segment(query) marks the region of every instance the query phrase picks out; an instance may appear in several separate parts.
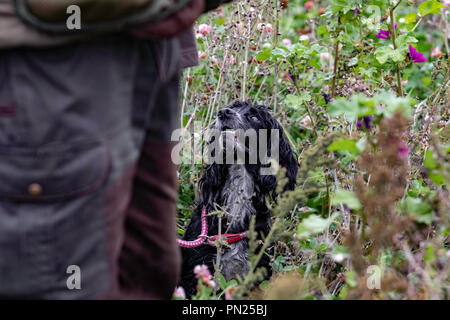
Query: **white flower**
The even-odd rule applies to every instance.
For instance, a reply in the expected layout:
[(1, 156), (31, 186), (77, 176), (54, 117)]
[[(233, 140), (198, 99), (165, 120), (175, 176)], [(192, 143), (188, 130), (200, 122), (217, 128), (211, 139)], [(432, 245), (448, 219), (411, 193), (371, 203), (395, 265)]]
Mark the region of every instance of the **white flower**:
[[(310, 128), (311, 126), (311, 121), (309, 116), (305, 116), (301, 121), (300, 119), (300, 123), (303, 127), (307, 128)], [(303, 212), (308, 212), (308, 210), (304, 208), (299, 209)], [(307, 211), (302, 211), (305, 210)]]
[(210, 25), (206, 24), (200, 24), (198, 30), (199, 33), (203, 35), (206, 35), (210, 33), (212, 29)]
[(291, 40), (286, 38), (281, 41), (284, 45), (286, 45), (287, 46), (292, 44)]
[(345, 255), (342, 253), (338, 253), (333, 255), (333, 260), (339, 263), (340, 263), (345, 259)]
[(301, 35), (299, 39), (301, 41), (308, 41), (309, 40), (309, 36), (307, 35)]

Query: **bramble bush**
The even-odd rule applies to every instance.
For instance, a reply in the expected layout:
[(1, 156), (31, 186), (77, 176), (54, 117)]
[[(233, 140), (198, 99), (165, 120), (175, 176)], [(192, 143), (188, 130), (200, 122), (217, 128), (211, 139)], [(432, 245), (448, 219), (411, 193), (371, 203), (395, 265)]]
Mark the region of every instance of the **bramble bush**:
[[(254, 299), (449, 299), (450, 293), (449, 135), (450, 67), (448, 40), (449, 36), (450, 1), (354, 0), (304, 1), (300, 0), (242, 0), (217, 10), (201, 18), (195, 28), (201, 62), (199, 66), (186, 70), (184, 75), (180, 124), (194, 135), (207, 128), (219, 109), (238, 99), (269, 106), (284, 128), (297, 154), (300, 165), (296, 189), (285, 193), (272, 206), (273, 218), (272, 229), (263, 246), (270, 254), (274, 273), (270, 281), (262, 281), (262, 271), (255, 268), (260, 255), (252, 254), (250, 273), (243, 279), (237, 279), (227, 283), (221, 275), (214, 276), (202, 269), (196, 299)], [(179, 169), (179, 233), (181, 237), (193, 211), (198, 180), (203, 166), (200, 160), (190, 164), (182, 164)], [(250, 233), (250, 252), (257, 247), (255, 235)], [(280, 169), (278, 176), (281, 184), (284, 172)]]

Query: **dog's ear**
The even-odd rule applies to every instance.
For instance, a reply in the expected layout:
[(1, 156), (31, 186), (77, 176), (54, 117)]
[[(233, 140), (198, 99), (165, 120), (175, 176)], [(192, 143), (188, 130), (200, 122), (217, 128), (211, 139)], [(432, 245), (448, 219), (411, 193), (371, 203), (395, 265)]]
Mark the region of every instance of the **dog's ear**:
[(238, 101), (234, 101), (232, 105), (231, 104), (230, 108), (236, 108), (248, 106), (249, 104), (248, 102), (242, 101), (236, 100)]
[(260, 109), (262, 109), (268, 112), (268, 111), (272, 111), (273, 110), (271, 106), (259, 105), (255, 106)]
[[(286, 175), (288, 179), (288, 182), (284, 188), (284, 190), (293, 190), (295, 186), (297, 172), (298, 170), (298, 162), (293, 151), (284, 131), (283, 128), (275, 118), (268, 116), (266, 121), (270, 122), (270, 128), (274, 129), (278, 129), (279, 135), (279, 162), (280, 166), (286, 169)], [(271, 144), (272, 138), (270, 134), (269, 135), (270, 137), (268, 143), (268, 151), (270, 152), (271, 148)]]
[(199, 182), (199, 186), (201, 191), (202, 203), (206, 203), (211, 204), (218, 201), (220, 197), (220, 192), (224, 179), (225, 181), (227, 166), (225, 165), (219, 165), (214, 163), (207, 166)]
[(280, 134), (280, 165), (286, 169), (286, 175), (289, 180), (284, 189), (285, 190), (293, 190), (295, 186), (298, 169), (299, 164), (287, 138), (281, 128), (280, 132), (283, 134)]

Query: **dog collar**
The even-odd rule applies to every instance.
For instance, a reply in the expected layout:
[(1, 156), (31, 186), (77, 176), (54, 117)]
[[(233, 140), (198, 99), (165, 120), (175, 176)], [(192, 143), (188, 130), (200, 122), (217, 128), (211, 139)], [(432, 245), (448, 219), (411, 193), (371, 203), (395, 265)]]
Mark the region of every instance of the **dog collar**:
[(208, 237), (207, 235), (208, 229), (206, 214), (206, 208), (204, 205), (202, 209), (201, 218), (202, 226), (201, 233), (197, 239), (192, 241), (188, 241), (179, 239), (177, 239), (177, 242), (180, 247), (190, 248), (197, 247), (201, 245), (206, 241), (210, 246), (215, 246), (216, 241), (220, 238), (224, 240), (229, 244), (237, 242), (246, 238), (247, 237), (246, 232), (238, 233), (231, 234), (231, 233), (216, 235)]

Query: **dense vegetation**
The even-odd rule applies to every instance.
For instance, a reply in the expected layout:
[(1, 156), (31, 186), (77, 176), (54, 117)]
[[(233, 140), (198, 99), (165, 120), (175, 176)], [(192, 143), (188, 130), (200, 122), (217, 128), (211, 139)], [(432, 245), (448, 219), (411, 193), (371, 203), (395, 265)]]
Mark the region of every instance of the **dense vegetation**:
[[(191, 133), (190, 138), (199, 138), (219, 109), (238, 99), (269, 106), (288, 134), (300, 162), (296, 190), (281, 195), (276, 203), (269, 199), (273, 212), (273, 226), (267, 240), (274, 273), (270, 281), (261, 281), (263, 271), (253, 268), (246, 278), (226, 283), (220, 275), (210, 275), (204, 270), (198, 270), (199, 285), (197, 299), (216, 299), (221, 297), (213, 287), (214, 282), (228, 298), (307, 299), (448, 299), (450, 295), (450, 224), (449, 195), (450, 177), (449, 162), (450, 152), (449, 135), (450, 67), (448, 41), (450, 34), (450, 1), (384, 0), (242, 0), (202, 17), (196, 27), (201, 64), (184, 72), (181, 124)], [(202, 156), (192, 155), (195, 161), (188, 161), (179, 168), (179, 233), (181, 237), (193, 211), (198, 180), (203, 169)], [(260, 257), (252, 254), (252, 267)], [(278, 174), (281, 185), (284, 172), (280, 170)], [(251, 239), (251, 248), (258, 246)]]

